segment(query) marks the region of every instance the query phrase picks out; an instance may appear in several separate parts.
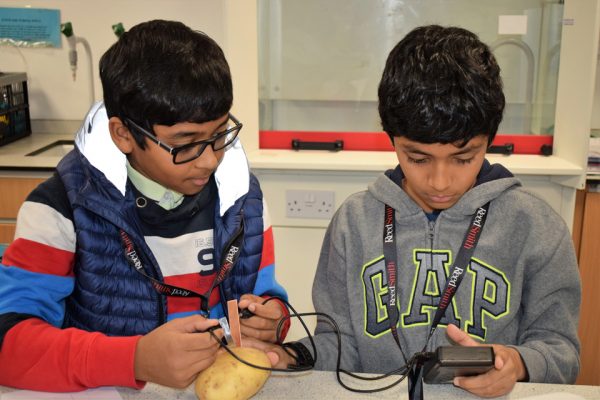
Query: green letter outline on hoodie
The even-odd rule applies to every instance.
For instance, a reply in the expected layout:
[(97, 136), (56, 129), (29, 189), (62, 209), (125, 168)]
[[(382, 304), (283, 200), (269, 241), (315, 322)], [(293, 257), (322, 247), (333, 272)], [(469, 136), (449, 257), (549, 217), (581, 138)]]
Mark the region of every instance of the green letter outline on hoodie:
[[(498, 269), (474, 257), (470, 260), (468, 271), (472, 276), (471, 302), (470, 319), (466, 321), (465, 328), (468, 334), (479, 338), (485, 341), (487, 329), (485, 325), (485, 317), (488, 316), (496, 320), (510, 313), (510, 300), (511, 286), (505, 274)], [(493, 292), (492, 296), (489, 294), (490, 288)]]
[[(387, 310), (387, 296), (389, 292), (387, 278), (385, 271), (385, 264), (384, 255), (380, 256), (368, 262), (362, 267), (361, 276), (363, 284), (364, 306), (364, 319), (365, 323), (364, 330), (366, 336), (373, 338), (377, 338), (385, 334), (390, 331), (389, 318)], [(397, 301), (396, 305), (399, 311), (400, 301)]]
[[(432, 314), (436, 310), (441, 294), (441, 288), (445, 287), (452, 263), (452, 252), (447, 250), (414, 249), (413, 254), (413, 262), (415, 269), (411, 291), (406, 311), (400, 314), (399, 324), (404, 328), (429, 325)], [(510, 313), (510, 283), (503, 272), (476, 258), (472, 258), (467, 269), (471, 277), (470, 306), (470, 319), (465, 322), (465, 330), (469, 335), (485, 340), (486, 335), (485, 316), (498, 319)], [(390, 328), (388, 320), (387, 305), (388, 287), (384, 256), (382, 255), (364, 264), (361, 273), (364, 292), (364, 330), (366, 337), (377, 338), (389, 332)], [(458, 314), (454, 298), (448, 308), (453, 310), (441, 319), (440, 326), (446, 326), (451, 323), (461, 327), (461, 318)], [(398, 293), (397, 307), (400, 313), (402, 295)], [(448, 314), (452, 316), (451, 320), (446, 319)]]
[[(413, 262), (415, 266), (415, 271), (408, 308), (406, 312), (402, 314), (401, 318), (402, 322), (402, 327), (408, 327), (430, 325), (432, 317), (437, 309), (442, 292), (445, 287), (452, 263), (452, 255), (450, 251), (446, 250), (413, 249)], [(455, 300), (454, 298), (449, 305), (445, 315), (440, 322), (440, 326), (446, 326), (450, 323), (461, 326), (460, 322), (461, 318), (457, 315)], [(429, 277), (432, 272), (437, 278), (433, 281), (437, 284), (435, 290), (429, 290)], [(450, 309), (452, 317), (449, 322), (447, 316)]]

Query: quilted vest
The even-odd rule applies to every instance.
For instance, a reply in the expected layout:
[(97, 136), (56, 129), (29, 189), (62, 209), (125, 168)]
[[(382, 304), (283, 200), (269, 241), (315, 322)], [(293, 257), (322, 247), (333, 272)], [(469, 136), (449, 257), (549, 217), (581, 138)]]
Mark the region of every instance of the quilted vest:
[[(115, 336), (125, 336), (145, 334), (165, 322), (166, 298), (155, 291), (149, 281), (128, 264), (119, 233), (121, 228), (130, 236), (143, 263), (145, 273), (162, 282), (162, 277), (158, 264), (142, 235), (133, 195), (129, 182), (124, 195), (76, 149), (63, 158), (57, 167), (57, 171), (65, 187), (73, 212), (73, 221), (77, 242), (74, 268), (75, 284), (73, 293), (66, 301), (64, 327), (74, 327), (89, 331), (96, 331)], [(230, 275), (219, 287), (222, 303), (252, 291), (256, 281), (262, 253), (263, 213), (262, 194), (257, 179), (251, 174), (249, 192), (240, 198), (220, 218), (219, 201), (216, 202), (214, 235), (215, 263), (220, 260), (222, 249), (239, 226), (242, 215), (244, 219), (244, 236), (241, 254)]]

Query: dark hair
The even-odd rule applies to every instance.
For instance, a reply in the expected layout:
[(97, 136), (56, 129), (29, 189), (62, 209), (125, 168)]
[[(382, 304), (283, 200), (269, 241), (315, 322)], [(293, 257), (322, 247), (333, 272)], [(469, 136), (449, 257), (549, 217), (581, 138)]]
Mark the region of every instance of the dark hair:
[[(120, 118), (125, 123), (125, 118), (128, 118), (151, 131), (154, 124), (171, 125), (182, 122), (190, 122), (201, 123), (217, 119), (229, 112), (233, 99), (232, 84), (229, 67), (222, 50), (215, 41), (202, 32), (194, 31), (182, 23), (174, 21), (155, 20), (137, 24), (122, 35), (116, 43), (111, 46), (101, 58), (99, 67), (104, 95), (104, 101), (109, 118), (115, 116)], [(144, 148), (144, 137), (132, 130), (138, 144)]]
[(477, 35), (462, 28), (431, 25), (416, 28), (406, 35), (389, 54), (378, 90), (380, 116), (384, 130), (390, 137), (403, 136), (413, 141), (424, 143), (457, 143), (460, 147), (476, 136), (483, 135), (488, 136), (488, 144), (492, 143), (502, 118), (505, 102), (499, 67), (488, 46), (480, 41)]

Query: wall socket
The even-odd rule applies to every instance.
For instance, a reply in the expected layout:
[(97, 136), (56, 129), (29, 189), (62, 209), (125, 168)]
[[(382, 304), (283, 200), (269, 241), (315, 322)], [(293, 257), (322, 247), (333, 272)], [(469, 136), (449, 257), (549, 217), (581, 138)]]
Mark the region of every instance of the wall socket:
[(335, 210), (335, 191), (303, 190), (286, 190), (286, 217), (292, 218), (331, 219)]

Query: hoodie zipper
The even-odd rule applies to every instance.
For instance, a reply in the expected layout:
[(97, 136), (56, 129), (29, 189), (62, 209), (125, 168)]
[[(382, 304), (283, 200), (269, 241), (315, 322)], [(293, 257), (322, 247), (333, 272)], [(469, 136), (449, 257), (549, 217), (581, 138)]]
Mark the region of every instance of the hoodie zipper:
[[(435, 220), (428, 220), (428, 233), (430, 253), (430, 265), (429, 269), (433, 267), (433, 254), (435, 226), (437, 221), (437, 217)], [(429, 344), (429, 348), (436, 348), (432, 346), (434, 341), (435, 343), (435, 339), (436, 338), (432, 337)], [(430, 305), (433, 306), (433, 297), (434, 296), (430, 295)], [(433, 318), (433, 314), (430, 314), (430, 317)], [(439, 219), (439, 214), (438, 217)]]
[(436, 221), (434, 220), (435, 221), (428, 220), (428, 235), (430, 247), (431, 250), (433, 250), (434, 233), (435, 229), (435, 225)]

